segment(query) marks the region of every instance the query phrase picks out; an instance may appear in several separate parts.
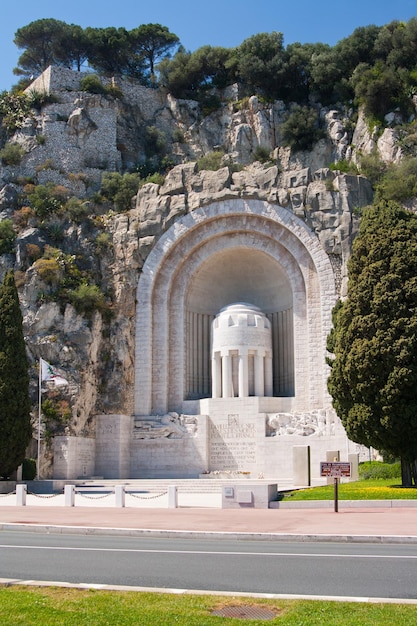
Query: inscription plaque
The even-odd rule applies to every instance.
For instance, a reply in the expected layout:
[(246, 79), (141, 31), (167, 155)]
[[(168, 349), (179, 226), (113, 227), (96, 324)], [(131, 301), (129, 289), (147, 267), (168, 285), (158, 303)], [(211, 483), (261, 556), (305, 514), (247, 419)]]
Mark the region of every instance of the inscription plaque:
[(211, 423), (209, 432), (210, 436), (210, 470), (242, 471), (247, 471), (248, 467), (256, 463), (255, 422), (242, 422), (237, 415), (229, 415), (226, 422), (219, 424)]

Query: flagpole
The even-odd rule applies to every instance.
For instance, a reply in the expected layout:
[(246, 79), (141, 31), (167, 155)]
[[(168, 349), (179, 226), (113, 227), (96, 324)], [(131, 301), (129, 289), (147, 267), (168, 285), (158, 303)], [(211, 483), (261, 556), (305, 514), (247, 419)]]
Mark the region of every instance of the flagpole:
[(49, 381), (55, 385), (55, 386), (68, 385), (68, 381), (61, 376), (57, 370), (46, 361), (41, 358), (39, 360), (39, 386), (38, 409), (38, 438), (37, 445), (38, 449), (37, 468), (37, 479), (40, 480), (40, 470), (41, 448), (41, 416), (42, 394), (42, 381)]
[(40, 480), (40, 448), (41, 426), (41, 401), (42, 391), (41, 387), (42, 381), (42, 360), (40, 357), (39, 362), (39, 386), (38, 409), (38, 437), (37, 446), (38, 450), (37, 455), (37, 479)]

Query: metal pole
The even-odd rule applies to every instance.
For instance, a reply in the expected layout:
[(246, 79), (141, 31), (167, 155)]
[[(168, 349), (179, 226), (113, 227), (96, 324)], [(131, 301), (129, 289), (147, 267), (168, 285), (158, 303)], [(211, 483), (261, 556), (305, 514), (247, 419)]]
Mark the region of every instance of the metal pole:
[(338, 513), (338, 478), (334, 478), (334, 512)]
[(41, 425), (41, 398), (42, 392), (41, 388), (42, 380), (42, 359), (39, 359), (39, 383), (38, 406), (39, 404), (38, 411), (38, 430), (37, 453), (37, 479), (40, 480), (40, 447)]

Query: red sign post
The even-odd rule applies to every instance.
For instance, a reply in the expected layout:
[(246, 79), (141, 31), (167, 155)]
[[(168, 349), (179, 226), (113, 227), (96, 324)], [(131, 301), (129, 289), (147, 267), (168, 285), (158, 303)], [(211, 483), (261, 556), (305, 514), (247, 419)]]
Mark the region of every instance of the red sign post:
[(320, 462), (321, 477), (334, 477), (334, 512), (338, 512), (338, 484), (341, 477), (351, 477), (351, 462)]

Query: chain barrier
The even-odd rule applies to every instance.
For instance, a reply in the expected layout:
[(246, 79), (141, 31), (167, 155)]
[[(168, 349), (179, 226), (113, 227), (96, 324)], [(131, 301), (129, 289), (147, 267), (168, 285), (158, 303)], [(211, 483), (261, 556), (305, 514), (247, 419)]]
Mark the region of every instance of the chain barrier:
[(168, 492), (166, 491), (159, 494), (154, 495), (150, 496), (140, 496), (132, 492), (125, 491), (126, 495), (129, 495), (134, 498), (145, 500), (155, 499), (161, 497), (165, 495), (167, 495)]
[(103, 499), (113, 494), (115, 492), (109, 492), (102, 495), (94, 496), (88, 495), (86, 494), (81, 491), (75, 490), (75, 493), (86, 499), (95, 500)]
[(38, 498), (43, 499), (48, 499), (57, 497), (63, 494), (59, 493), (53, 494), (40, 494), (29, 491), (27, 491), (27, 495), (32, 495)]
[[(166, 491), (156, 494), (148, 496), (141, 496), (133, 492), (125, 491), (125, 494), (137, 499), (146, 500), (156, 499), (164, 496), (168, 494), (168, 491)], [(115, 492), (109, 492), (102, 495), (95, 496), (87, 495), (81, 491), (75, 490), (75, 493), (86, 499), (97, 500), (103, 499), (111, 495)], [(41, 499), (51, 499), (63, 495), (62, 493), (48, 494), (40, 494), (29, 491), (27, 491), (27, 495), (31, 495)], [(16, 490), (15, 490), (6, 494), (0, 494), (0, 498), (5, 497), (16, 495)]]

